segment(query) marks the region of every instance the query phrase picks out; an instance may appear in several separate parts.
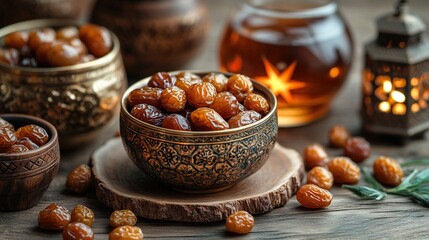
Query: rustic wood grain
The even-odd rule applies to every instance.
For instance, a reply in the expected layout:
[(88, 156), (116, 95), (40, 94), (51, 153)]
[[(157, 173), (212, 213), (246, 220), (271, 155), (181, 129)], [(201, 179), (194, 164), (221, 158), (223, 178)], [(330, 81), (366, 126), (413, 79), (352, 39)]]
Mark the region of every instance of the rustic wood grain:
[(284, 148), (276, 144), (266, 164), (256, 173), (228, 189), (219, 192), (202, 194), (194, 193), (194, 194), (178, 192), (159, 184), (136, 167), (126, 154), (120, 138), (114, 138), (98, 149), (91, 155), (91, 167), (95, 181), (95, 187), (97, 198), (106, 205), (116, 209), (129, 209), (139, 216), (149, 219), (156, 219), (189, 222), (214, 222), (223, 220), (229, 215), (240, 210), (244, 210), (252, 214), (263, 214), (286, 204), (299, 187), (304, 173), (303, 164), (300, 156), (296, 151)]
[[(428, 239), (427, 224), (429, 220), (428, 208), (415, 204), (406, 198), (389, 195), (385, 200), (378, 202), (360, 199), (349, 192), (336, 186), (331, 190), (335, 198), (329, 208), (318, 210), (308, 210), (301, 207), (294, 197), (284, 206), (262, 215), (255, 216), (255, 226), (250, 234), (243, 236), (227, 235), (223, 222), (197, 224), (159, 221), (140, 218), (137, 225), (142, 228), (146, 239), (314, 239)], [(360, 135), (360, 124), (359, 111), (363, 44), (375, 36), (375, 18), (381, 14), (391, 11), (394, 0), (344, 0), (339, 2), (344, 16), (351, 27), (355, 43), (355, 59), (349, 79), (334, 102), (330, 114), (323, 119), (303, 127), (280, 129), (278, 141), (281, 145), (302, 152), (306, 145), (316, 142), (327, 145), (327, 133), (333, 124), (342, 124), (351, 130), (354, 135)], [(77, 204), (85, 204), (95, 212), (96, 220), (94, 225), (95, 239), (108, 239), (108, 234), (111, 230), (108, 224), (108, 219), (112, 210), (99, 202), (93, 192), (82, 196), (72, 195), (64, 191), (64, 185), (67, 172), (79, 164), (87, 162), (92, 152), (114, 135), (114, 130), (104, 133), (104, 137), (75, 151), (61, 153), (62, 160), (59, 173), (37, 206), (22, 212), (0, 213), (0, 238), (9, 240), (18, 239), (61, 239), (61, 233), (41, 231), (37, 227), (37, 213), (53, 201), (71, 209)], [(209, 6), (212, 22), (210, 35), (201, 54), (187, 69), (217, 69), (217, 50), (222, 26), (236, 0), (205, 0)], [(364, 165), (370, 166), (376, 155), (389, 155), (402, 161), (406, 159), (421, 157), (429, 158), (428, 133), (421, 139), (415, 139), (404, 146), (392, 144), (386, 138), (372, 142), (372, 156)], [(411, 0), (411, 12), (417, 13), (429, 25), (429, 17), (427, 11), (429, 4), (428, 0)], [(342, 154), (340, 150), (328, 149), (331, 156)]]

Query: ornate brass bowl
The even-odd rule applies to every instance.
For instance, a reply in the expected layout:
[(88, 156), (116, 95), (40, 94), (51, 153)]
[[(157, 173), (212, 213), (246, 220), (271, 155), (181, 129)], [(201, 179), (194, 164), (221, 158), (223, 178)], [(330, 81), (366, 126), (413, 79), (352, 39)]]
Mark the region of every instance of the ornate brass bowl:
[[(218, 131), (178, 131), (154, 126), (134, 118), (127, 109), (126, 104), (127, 97), (132, 90), (146, 85), (150, 78), (145, 78), (128, 88), (121, 101), (120, 125), (122, 141), (128, 155), (135, 164), (145, 173), (164, 184), (180, 191), (199, 192), (208, 192), (219, 191), (230, 187), (254, 173), (261, 168), (268, 158), (276, 140), (278, 130), (276, 108), (277, 103), (274, 95), (265, 87), (257, 82), (253, 81), (255, 90), (266, 97), (270, 104), (271, 110), (263, 119), (250, 125), (238, 128)], [(201, 76), (208, 72), (193, 72)]]
[[(126, 87), (127, 83), (125, 72), (120, 52), (120, 43), (112, 32), (113, 48), (107, 55), (90, 62), (65, 67), (35, 68), (16, 66), (0, 63), (0, 113), (24, 113), (42, 118), (52, 123), (58, 130), (60, 143), (62, 148), (71, 148), (94, 139), (104, 128), (110, 127), (119, 114), (119, 99)], [(75, 25), (75, 22), (67, 20), (34, 20), (16, 24), (0, 29), (0, 38), (11, 32), (47, 27), (57, 27)]]
[(47, 143), (40, 148), (26, 152), (9, 154), (0, 153), (0, 211), (15, 211), (27, 209), (37, 204), (44, 193), (48, 188), (58, 170), (60, 162), (60, 154), (57, 131), (53, 125), (39, 118), (27, 115), (17, 114), (0, 114), (0, 116), (12, 124), (17, 128), (30, 124), (35, 124), (44, 128), (50, 137)]

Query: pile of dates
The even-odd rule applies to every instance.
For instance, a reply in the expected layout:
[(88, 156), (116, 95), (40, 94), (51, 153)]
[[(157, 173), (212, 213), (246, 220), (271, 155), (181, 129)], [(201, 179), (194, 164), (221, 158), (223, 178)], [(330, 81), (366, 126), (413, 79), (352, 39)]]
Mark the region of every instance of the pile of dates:
[(127, 102), (130, 113), (135, 117), (140, 120), (153, 125), (176, 130), (191, 131), (214, 131), (240, 127), (251, 124), (259, 120), (269, 113), (270, 106), (267, 100), (260, 94), (253, 92), (253, 84), (249, 77), (239, 74), (234, 75), (228, 78), (224, 74), (218, 73), (210, 73), (202, 77), (188, 72), (181, 72), (175, 76), (165, 72), (160, 72), (151, 76), (147, 86), (133, 90), (127, 98)]
[(20, 127), (16, 130), (12, 124), (1, 118), (0, 119), (0, 153), (9, 153), (7, 154), (15, 153), (26, 152), (30, 150), (37, 149), (47, 143), (49, 139), (49, 136), (45, 129), (37, 125), (32, 124)]
[(110, 32), (104, 27), (92, 24), (86, 24), (79, 27), (69, 26), (57, 29), (49, 28), (44, 28), (28, 31), (17, 31), (4, 36), (2, 40), (3, 46), (0, 50), (0, 62), (27, 67), (60, 67), (78, 64), (88, 62), (106, 55), (112, 48), (112, 41)]

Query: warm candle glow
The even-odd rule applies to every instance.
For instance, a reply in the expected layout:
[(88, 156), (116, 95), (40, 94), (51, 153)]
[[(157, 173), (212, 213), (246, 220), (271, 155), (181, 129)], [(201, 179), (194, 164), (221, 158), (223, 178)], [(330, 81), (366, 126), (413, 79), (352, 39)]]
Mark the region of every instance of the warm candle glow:
[(375, 82), (378, 85), (382, 85), (385, 83), (383, 82), (389, 81), (390, 83), (391, 78), (388, 76), (384, 75), (380, 75), (376, 77)]
[(393, 114), (398, 115), (404, 115), (406, 112), (406, 108), (405, 104), (399, 103), (394, 105), (392, 110)]
[(411, 94), (410, 92), (412, 98), (415, 100), (418, 100), (419, 98), (419, 91), (418, 87), (414, 87), (413, 89), (412, 87)]
[(381, 102), (380, 101), (379, 107), (378, 107), (381, 112), (390, 112), (390, 110), (391, 108), (389, 103), (385, 101)]
[(333, 67), (332, 69), (331, 67), (329, 74), (331, 78), (335, 78), (339, 76), (340, 72), (340, 69), (337, 67)]
[(414, 111), (414, 113), (419, 111), (420, 109), (420, 107), (418, 103), (414, 103), (413, 105), (412, 103), (411, 109), (413, 113)]
[(417, 86), (419, 82), (418, 78), (414, 77), (411, 79), (411, 85), (413, 86)]
[(395, 88), (402, 88), (406, 87), (407, 81), (406, 83), (406, 79), (402, 78), (393, 78), (393, 84)]
[(383, 87), (380, 87), (376, 89), (374, 93), (377, 98), (384, 101), (388, 99), (388, 97), (386, 93), (382, 88)]
[(384, 81), (383, 84), (383, 90), (387, 93), (391, 91), (392, 89), (392, 83), (389, 81)]
[(397, 92), (396, 90), (392, 92), (391, 95), (390, 95), (395, 102), (401, 103), (405, 102), (406, 98), (404, 94), (402, 92), (398, 91)]

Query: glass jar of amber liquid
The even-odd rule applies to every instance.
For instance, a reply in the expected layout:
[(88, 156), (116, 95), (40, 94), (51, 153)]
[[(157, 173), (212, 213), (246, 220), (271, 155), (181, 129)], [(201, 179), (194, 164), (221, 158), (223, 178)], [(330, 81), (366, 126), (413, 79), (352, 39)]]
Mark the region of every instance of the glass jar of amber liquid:
[(229, 20), (222, 38), (220, 46), (220, 63), (222, 71), (240, 73), (250, 76), (270, 88), (278, 99), (278, 106), (279, 126), (297, 126), (306, 124), (320, 118), (326, 114), (335, 95), (343, 84), (348, 74), (353, 56), (353, 45), (349, 30), (338, 10), (338, 3), (334, 0), (248, 0), (243, 2)]

